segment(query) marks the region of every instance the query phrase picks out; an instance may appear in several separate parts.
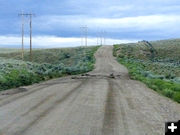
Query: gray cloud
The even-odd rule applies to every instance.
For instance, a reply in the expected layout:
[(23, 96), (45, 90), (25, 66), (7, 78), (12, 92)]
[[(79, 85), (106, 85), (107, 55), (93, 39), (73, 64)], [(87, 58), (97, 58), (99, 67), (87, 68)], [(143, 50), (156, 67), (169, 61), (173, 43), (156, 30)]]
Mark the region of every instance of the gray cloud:
[[(179, 15), (180, 11), (180, 0), (134, 0), (136, 1), (128, 0), (99, 0), (93, 1), (77, 0), (79, 1), (71, 0), (47, 0), (43, 1), (31, 0), (16, 0), (18, 1), (10, 0), (1, 0), (0, 11), (0, 35), (15, 34), (20, 34), (21, 22), (17, 15), (23, 8), (25, 12), (31, 12), (36, 13), (36, 17), (33, 20), (33, 35), (54, 35), (60, 37), (76, 37), (76, 38), (80, 36), (80, 31), (79, 27), (83, 25), (88, 25), (89, 29), (89, 37), (95, 37), (99, 31), (103, 30), (107, 31), (107, 37), (111, 38), (132, 40), (133, 39), (146, 39), (150, 40), (167, 38), (178, 37), (180, 36), (180, 29), (179, 27), (180, 19)], [(28, 22), (26, 22), (26, 34), (28, 34)]]

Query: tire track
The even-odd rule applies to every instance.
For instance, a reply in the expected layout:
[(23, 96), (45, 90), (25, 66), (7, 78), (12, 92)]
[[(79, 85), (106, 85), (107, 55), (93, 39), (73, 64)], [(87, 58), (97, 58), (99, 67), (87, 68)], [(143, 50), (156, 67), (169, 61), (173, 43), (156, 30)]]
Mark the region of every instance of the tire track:
[[(18, 95), (11, 95), (7, 97), (5, 97), (5, 101), (1, 101), (0, 106), (1, 107), (15, 101), (20, 99), (31, 94), (40, 90), (44, 90), (46, 88), (51, 87), (51, 85), (47, 86), (41, 86), (41, 84), (38, 88), (30, 89), (29, 92), (25, 93), (21, 95), (16, 96)], [(16, 97), (11, 97), (14, 96)], [(8, 99), (11, 98), (13, 99)]]
[(48, 96), (37, 104), (29, 109), (30, 110), (21, 115), (23, 117), (27, 115), (31, 112), (33, 111), (43, 104), (47, 102), (53, 97), (57, 94), (55, 93), (53, 94), (52, 94)]
[(44, 99), (39, 102), (39, 103), (32, 107), (26, 112), (21, 115), (19, 116), (21, 117), (18, 117), (14, 120), (8, 125), (3, 129), (1, 130), (4, 131), (6, 130), (4, 129), (10, 129), (12, 125), (18, 121), (19, 119), (20, 121), (20, 118), (24, 117), (29, 114), (29, 113), (33, 111), (43, 104), (47, 102), (54, 96), (56, 95), (54, 94), (52, 94), (48, 96)]
[(116, 88), (118, 97), (118, 105), (119, 107), (117, 108), (119, 111), (121, 118), (121, 124), (123, 128), (123, 131), (124, 135), (130, 135), (131, 133), (130, 134), (130, 129), (129, 125), (130, 125), (128, 121), (127, 116), (128, 115), (127, 112), (126, 108), (130, 107), (129, 106), (128, 102), (126, 105), (126, 99), (125, 97), (127, 93), (128, 95), (127, 91), (124, 91), (126, 90), (122, 88), (120, 84), (119, 85), (117, 81), (114, 81), (114, 87)]
[(124, 84), (124, 81), (120, 82), (116, 80), (115, 82), (114, 80), (114, 86), (116, 90), (117, 88), (117, 93), (119, 97), (118, 98), (118, 103), (119, 107), (116, 109), (118, 109), (120, 114), (121, 114), (121, 124), (123, 127), (123, 129), (124, 135), (134, 134), (135, 135), (142, 135), (147, 133), (142, 130), (138, 130), (138, 129), (142, 129), (138, 127), (143, 127), (145, 124), (147, 128), (144, 127), (144, 130), (148, 131), (150, 126), (151, 125), (147, 125), (147, 124), (144, 120), (142, 125), (141, 117), (144, 115), (140, 116), (138, 116), (140, 118), (137, 118), (137, 113), (138, 114), (140, 113), (138, 109), (135, 107), (135, 103), (133, 99), (133, 97), (131, 93), (133, 91), (129, 91), (127, 87), (122, 86), (120, 86)]
[(115, 95), (116, 97), (115, 92), (113, 88), (113, 84), (112, 80), (108, 80), (109, 86), (107, 97), (107, 99), (105, 107), (105, 112), (103, 124), (103, 129), (102, 131), (103, 135), (112, 135), (117, 134), (117, 128), (118, 122), (116, 108), (115, 97)]
[[(44, 82), (40, 84), (36, 85), (38, 86), (33, 86), (36, 88), (28, 88), (24, 90), (26, 91), (20, 92), (16, 92), (18, 93), (8, 95), (4, 97), (0, 98), (0, 107), (1, 107), (17, 100), (24, 97), (29, 95), (40, 90), (44, 90), (42, 89), (47, 88), (57, 84), (57, 85), (59, 84), (66, 83), (75, 82), (79, 81), (80, 80), (75, 80), (65, 81), (61, 79), (56, 79), (58, 80), (50, 80), (50, 82)], [(65, 78), (65, 80), (67, 80), (70, 78)], [(19, 88), (15, 88), (17, 89), (21, 89), (21, 87)], [(17, 97), (17, 94), (21, 94), (23, 95), (18, 95)], [(8, 90), (7, 91), (8, 93)], [(11, 98), (13, 99), (10, 99)]]
[(15, 132), (14, 135), (22, 135), (37, 122), (41, 120), (42, 118), (46, 116), (55, 108), (61, 103), (62, 103), (70, 97), (71, 97), (76, 91), (78, 95), (79, 93), (82, 89), (79, 89), (88, 81), (86, 80), (85, 80), (81, 82), (78, 86), (74, 88), (66, 94), (60, 99), (56, 100), (53, 104), (53, 105), (50, 106), (41, 113), (35, 116), (37, 117), (29, 123), (21, 130)]

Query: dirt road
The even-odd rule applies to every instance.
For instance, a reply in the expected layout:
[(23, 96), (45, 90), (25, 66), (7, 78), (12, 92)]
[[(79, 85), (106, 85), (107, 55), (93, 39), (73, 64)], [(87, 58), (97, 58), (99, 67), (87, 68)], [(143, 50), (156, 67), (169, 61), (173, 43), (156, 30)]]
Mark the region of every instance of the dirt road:
[(43, 83), (17, 89), (14, 92), (10, 91), (4, 92), (0, 94), (0, 135), (164, 135), (164, 125), (165, 121), (177, 121), (180, 117), (180, 105), (170, 100), (165, 97), (161, 96), (138, 81), (130, 80), (128, 76), (128, 72), (126, 68), (118, 63), (112, 55), (112, 46), (103, 46), (96, 52), (96, 66), (95, 70), (84, 76), (68, 77), (47, 81)]

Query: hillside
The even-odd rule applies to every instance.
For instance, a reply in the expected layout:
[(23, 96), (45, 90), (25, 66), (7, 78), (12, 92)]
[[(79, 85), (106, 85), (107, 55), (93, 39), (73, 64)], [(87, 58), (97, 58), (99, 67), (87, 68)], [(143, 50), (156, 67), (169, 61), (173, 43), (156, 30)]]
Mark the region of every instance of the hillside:
[(95, 62), (94, 54), (99, 47), (95, 46), (97, 47), (85, 47), (87, 48), (80, 47), (76, 48), (56, 49), (42, 49), (34, 50), (33, 53), (33, 59), (31, 63), (29, 60), (29, 52), (25, 50), (25, 58), (23, 62), (21, 59), (21, 53), (18, 51), (6, 50), (6, 52), (0, 53), (0, 90), (4, 90), (7, 89), (21, 86), (26, 85), (28, 85), (53, 78), (60, 77), (66, 75), (72, 75), (87, 72), (92, 70)]
[(114, 47), (114, 56), (116, 56), (119, 62), (123, 64), (128, 67), (131, 77), (131, 78), (136, 79), (142, 81), (148, 85), (151, 88), (166, 96), (171, 98), (175, 100), (176, 101), (180, 102), (180, 39), (171, 39), (173, 40), (152, 41), (154, 42), (143, 41), (136, 43), (116, 45)]

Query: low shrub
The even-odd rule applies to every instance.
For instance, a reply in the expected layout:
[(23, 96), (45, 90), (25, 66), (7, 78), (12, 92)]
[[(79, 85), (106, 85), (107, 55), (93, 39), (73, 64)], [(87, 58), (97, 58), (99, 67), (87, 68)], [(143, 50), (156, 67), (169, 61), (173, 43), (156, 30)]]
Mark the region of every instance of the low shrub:
[[(150, 88), (165, 96), (170, 98), (180, 103), (180, 83), (173, 81), (175, 75), (171, 74), (169, 76), (161, 75), (156, 74), (151, 71), (147, 71), (146, 68), (152, 65), (149, 62), (147, 67), (147, 63), (145, 64), (143, 63), (139, 60), (133, 58), (123, 57), (119, 57), (117, 58), (118, 62), (119, 62), (127, 67), (129, 71), (130, 77), (132, 79), (141, 81), (147, 85)], [(115, 52), (113, 53), (116, 54)], [(118, 55), (114, 55), (116, 56)]]
[[(4, 90), (21, 86), (28, 85), (42, 81), (67, 75), (73, 75), (87, 72), (93, 70), (95, 61), (94, 54), (100, 46), (94, 46), (96, 47), (78, 48), (68, 49), (64, 51), (64, 53), (60, 50), (57, 49), (51, 50), (45, 50), (45, 54), (43, 54), (44, 49), (42, 52), (38, 50), (40, 54), (40, 56), (36, 51), (34, 61), (36, 61), (40, 60), (41, 65), (34, 62), (30, 62), (12, 59), (10, 59), (0, 58), (0, 90)], [(49, 57), (47, 61), (46, 59), (46, 54), (51, 54), (51, 51), (53, 52), (53, 56)], [(50, 63), (41, 63), (41, 60), (49, 62)], [(11, 54), (16, 56), (16, 53)], [(54, 61), (52, 59), (56, 58)], [(5, 56), (6, 54), (2, 55)]]
[(170, 89), (164, 89), (162, 92), (162, 94), (166, 96), (166, 97), (173, 98), (175, 93), (175, 92)]
[(178, 93), (174, 94), (173, 98), (176, 102), (180, 103), (180, 92), (176, 92)]

